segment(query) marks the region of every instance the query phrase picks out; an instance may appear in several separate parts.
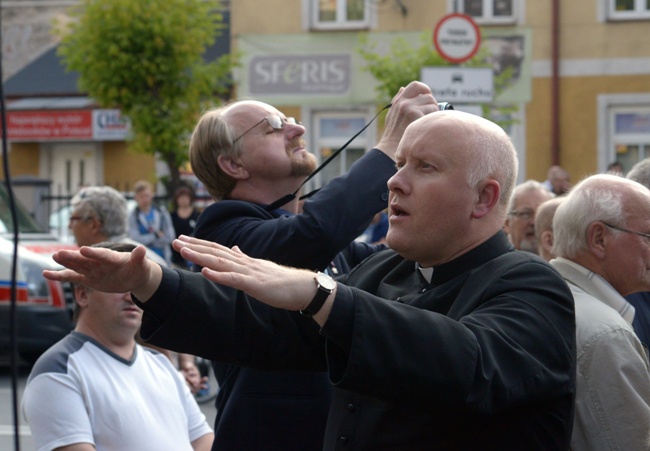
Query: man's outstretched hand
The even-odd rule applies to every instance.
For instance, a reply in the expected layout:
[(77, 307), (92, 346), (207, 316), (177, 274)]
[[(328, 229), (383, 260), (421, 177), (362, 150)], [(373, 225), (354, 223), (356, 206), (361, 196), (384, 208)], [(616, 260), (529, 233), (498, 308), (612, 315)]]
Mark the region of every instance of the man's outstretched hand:
[(67, 269), (59, 270), (43, 270), (43, 276), (51, 280), (78, 283), (99, 291), (108, 292), (131, 292), (140, 300), (144, 302), (150, 298), (158, 287), (162, 278), (162, 271), (159, 265), (146, 258), (146, 249), (140, 245), (130, 253), (113, 251), (108, 249), (82, 246), (79, 250), (60, 250), (53, 255), (53, 259)]
[[(211, 281), (243, 291), (254, 298), (271, 306), (287, 310), (295, 311), (305, 309), (313, 298), (317, 290), (313, 272), (279, 265), (267, 260), (252, 258), (245, 254), (236, 246), (231, 249), (212, 242), (185, 236), (181, 236), (172, 243), (174, 247), (186, 259), (202, 267), (202, 274)], [(333, 292), (319, 313), (313, 318), (322, 325), (329, 314), (335, 293)]]

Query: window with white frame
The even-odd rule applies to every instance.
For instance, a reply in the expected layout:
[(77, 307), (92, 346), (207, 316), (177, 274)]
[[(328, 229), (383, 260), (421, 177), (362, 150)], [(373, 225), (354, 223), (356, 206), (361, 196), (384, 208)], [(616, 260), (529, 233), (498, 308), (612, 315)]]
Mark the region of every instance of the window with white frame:
[[(353, 136), (366, 125), (369, 119), (367, 114), (360, 112), (315, 112), (314, 118), (315, 131), (314, 135), (316, 152), (319, 160), (319, 164), (327, 159)], [(332, 179), (346, 173), (354, 162), (363, 156), (371, 146), (371, 126), (360, 135), (342, 152), (315, 176), (315, 186), (324, 186)]]
[(325, 30), (356, 29), (364, 29), (370, 26), (370, 7), (371, 2), (367, 0), (310, 0), (311, 6), (311, 28)]
[(609, 20), (627, 20), (650, 19), (650, 0), (606, 0), (608, 5), (607, 11)]
[(650, 107), (619, 107), (611, 109), (611, 120), (612, 140), (613, 148), (611, 153), (612, 159), (621, 163), (624, 173), (628, 172), (636, 163), (646, 158), (650, 157)]
[(478, 24), (511, 24), (517, 21), (517, 0), (454, 0), (454, 12), (458, 12), (466, 14), (472, 17)]

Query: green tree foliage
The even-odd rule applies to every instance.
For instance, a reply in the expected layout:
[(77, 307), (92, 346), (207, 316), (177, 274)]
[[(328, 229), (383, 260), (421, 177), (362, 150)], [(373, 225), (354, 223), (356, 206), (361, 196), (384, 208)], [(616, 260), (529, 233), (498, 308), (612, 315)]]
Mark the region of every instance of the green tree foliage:
[(80, 72), (79, 88), (95, 99), (103, 108), (118, 108), (130, 120), (133, 133), (131, 147), (140, 152), (159, 153), (170, 169), (170, 186), (176, 186), (180, 180), (179, 169), (188, 159), (186, 141), (205, 102), (215, 103), (215, 98), (228, 98), (231, 87), (230, 71), (236, 61), (234, 56), (228, 55), (209, 63), (204, 62), (202, 56), (207, 47), (213, 44), (222, 31), (222, 16), (214, 7), (215, 3), (201, 0), (82, 0), (70, 9), (71, 19), (67, 24), (57, 23), (56, 33), (62, 36), (58, 51), (67, 69)]
[[(361, 34), (357, 50), (367, 64), (363, 69), (370, 72), (378, 82), (376, 89), (378, 103), (382, 105), (387, 104), (398, 90), (412, 81), (420, 79), (420, 72), (423, 67), (448, 67), (453, 65), (438, 54), (432, 46), (429, 33), (423, 33), (420, 37), (421, 44), (417, 46), (403, 38), (397, 38), (392, 41), (386, 54), (382, 54), (376, 50), (377, 44), (370, 41), (367, 34)], [(500, 118), (507, 117), (517, 109), (513, 106), (505, 105), (496, 106), (491, 104), (483, 104), (482, 107), (484, 116), (503, 126), (511, 125), (512, 120)], [(490, 67), (488, 50), (482, 47), (473, 58), (463, 63), (463, 67)], [(494, 77), (494, 90), (497, 97), (507, 86), (512, 76), (513, 68), (508, 68)]]

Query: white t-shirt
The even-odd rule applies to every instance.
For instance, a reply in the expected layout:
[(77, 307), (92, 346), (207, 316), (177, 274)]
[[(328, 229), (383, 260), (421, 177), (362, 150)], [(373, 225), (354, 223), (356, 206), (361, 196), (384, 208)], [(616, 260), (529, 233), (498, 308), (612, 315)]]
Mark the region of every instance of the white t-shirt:
[(67, 445), (84, 442), (94, 444), (97, 450), (192, 450), (191, 442), (212, 431), (182, 377), (167, 358), (161, 354), (137, 345), (131, 362), (123, 359), (84, 334), (72, 332), (42, 355), (35, 364), (29, 377), (22, 400), (23, 413), (30, 427), (37, 450), (48, 450)]

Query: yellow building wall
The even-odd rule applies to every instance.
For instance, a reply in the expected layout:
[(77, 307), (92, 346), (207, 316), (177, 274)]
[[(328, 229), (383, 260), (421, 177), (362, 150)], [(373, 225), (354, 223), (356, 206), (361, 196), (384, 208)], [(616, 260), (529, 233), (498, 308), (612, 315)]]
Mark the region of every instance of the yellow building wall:
[(105, 142), (103, 146), (103, 151), (104, 183), (113, 187), (121, 191), (130, 191), (136, 181), (143, 179), (148, 180), (152, 182), (156, 182), (155, 167), (155, 160), (153, 156), (149, 154), (137, 153), (129, 149), (127, 143), (121, 142)]
[[(571, 23), (563, 23), (561, 38), (562, 45), (561, 50), (561, 57), (567, 59), (612, 58), (623, 58), (645, 56), (650, 55), (647, 40), (642, 37), (647, 36), (650, 27), (647, 21), (633, 21), (597, 22), (594, 15), (572, 17), (572, 13), (563, 13), (563, 17), (566, 15), (572, 19)], [(572, 6), (572, 2), (563, 2), (568, 7)]]
[(523, 26), (531, 29), (533, 33), (532, 46), (532, 59), (548, 59), (551, 55), (551, 29), (552, 25), (551, 6), (550, 2), (542, 2), (537, 1), (533, 2), (526, 2), (526, 14)]
[(230, 7), (231, 13), (231, 34), (234, 43), (239, 34), (245, 33), (264, 34), (282, 34), (299, 33), (303, 32), (301, 25), (301, 0), (290, 0), (286, 1), (276, 0), (268, 0), (263, 2), (247, 0), (249, 1), (236, 0), (232, 2)]
[(446, 2), (440, 2), (430, 1), (428, 2), (405, 2), (404, 4), (407, 9), (406, 15), (403, 15), (401, 10), (396, 2), (385, 2), (377, 8), (378, 17), (377, 28), (371, 31), (389, 32), (398, 31), (419, 31), (430, 30), (432, 37), (435, 26), (442, 16), (446, 14)]
[[(38, 143), (19, 143), (10, 143), (9, 161), (9, 169), (11, 177), (15, 177), (24, 175), (39, 176), (39, 163), (40, 159)], [(7, 178), (3, 168), (2, 173), (3, 179)]]
[[(263, 12), (260, 11), (260, 4), (258, 0), (238, 0), (231, 3), (231, 34), (235, 43), (240, 34), (286, 34), (311, 32), (316, 33), (334, 33), (338, 31), (322, 31), (304, 30), (303, 25), (303, 6), (304, 2), (300, 0), (281, 1), (277, 0), (268, 0), (263, 3)], [(358, 31), (406, 31), (431, 30), (432, 34), (436, 23), (446, 12), (446, 4), (442, 2), (411, 2), (405, 3), (408, 12), (404, 16), (401, 9), (395, 1), (372, 3), (376, 16), (376, 26), (371, 29)]]
[[(156, 178), (155, 173), (155, 160), (152, 155), (136, 153), (128, 149), (127, 143), (121, 142), (104, 142), (103, 147), (103, 174), (104, 184), (112, 186), (119, 190), (129, 191), (137, 180), (144, 179), (154, 182)], [(9, 154), (10, 173), (12, 177), (28, 175), (39, 176), (40, 158), (40, 143), (34, 142), (29, 143), (17, 142), (11, 144), (11, 150)], [(4, 170), (1, 178), (5, 178)]]
[[(608, 21), (598, 16), (604, 14), (605, 5), (592, 0), (559, 1), (559, 54), (561, 71), (559, 106), (559, 163), (569, 171), (574, 182), (598, 170), (598, 141), (604, 130), (598, 130), (598, 94), (650, 93), (650, 75), (615, 75), (621, 72), (616, 64), (627, 64), (650, 59), (650, 47), (645, 38), (650, 28), (650, 21)], [(521, 106), (525, 111), (524, 129), (526, 146), (525, 177), (543, 180), (552, 161), (552, 97), (550, 73), (552, 53), (553, 31), (552, 1), (522, 1), (525, 16), (518, 24), (497, 26), (481, 25), (482, 30), (496, 28), (525, 30), (531, 37), (531, 53), (527, 56), (533, 60), (530, 101)], [(292, 34), (309, 33), (317, 43), (319, 35), (325, 37), (338, 31), (316, 31), (303, 28), (307, 12), (302, 10), (309, 2), (298, 0), (283, 2), (272, 0), (264, 3), (264, 14), (259, 14), (259, 3), (255, 0), (240, 0), (231, 3), (232, 19), (232, 36), (234, 45), (248, 34)], [(378, 32), (395, 32), (432, 31), (436, 23), (446, 13), (449, 2), (403, 2), (407, 9), (407, 14), (403, 15), (398, 2), (373, 2), (376, 15), (376, 27), (359, 31)], [(288, 108), (283, 108), (288, 115), (292, 114)]]
[(551, 78), (537, 78), (532, 80), (532, 93), (531, 102), (526, 105), (526, 179), (545, 180), (548, 168), (551, 164), (552, 130), (552, 126), (550, 118), (552, 104), (551, 91)]
[[(592, 0), (573, 0), (560, 2), (560, 31), (559, 35), (560, 45), (560, 58), (569, 59), (618, 58), (645, 57), (650, 55), (650, 49), (647, 44), (646, 36), (650, 27), (649, 22), (644, 20), (634, 21), (598, 21), (597, 2)], [(533, 45), (533, 60), (550, 59), (551, 55), (552, 29), (552, 10), (550, 1), (527, 1), (526, 6), (526, 14), (523, 26), (531, 28), (534, 34)]]
[[(650, 75), (631, 76), (563, 77), (560, 82), (560, 125), (559, 164), (570, 173), (573, 182), (598, 171), (597, 165), (598, 137), (598, 95), (612, 93), (619, 94), (645, 92), (650, 92)], [(545, 181), (548, 168), (551, 164), (552, 153), (551, 146), (551, 78), (535, 78), (533, 82), (533, 99), (526, 107), (526, 135), (527, 149), (526, 170), (527, 178)]]

